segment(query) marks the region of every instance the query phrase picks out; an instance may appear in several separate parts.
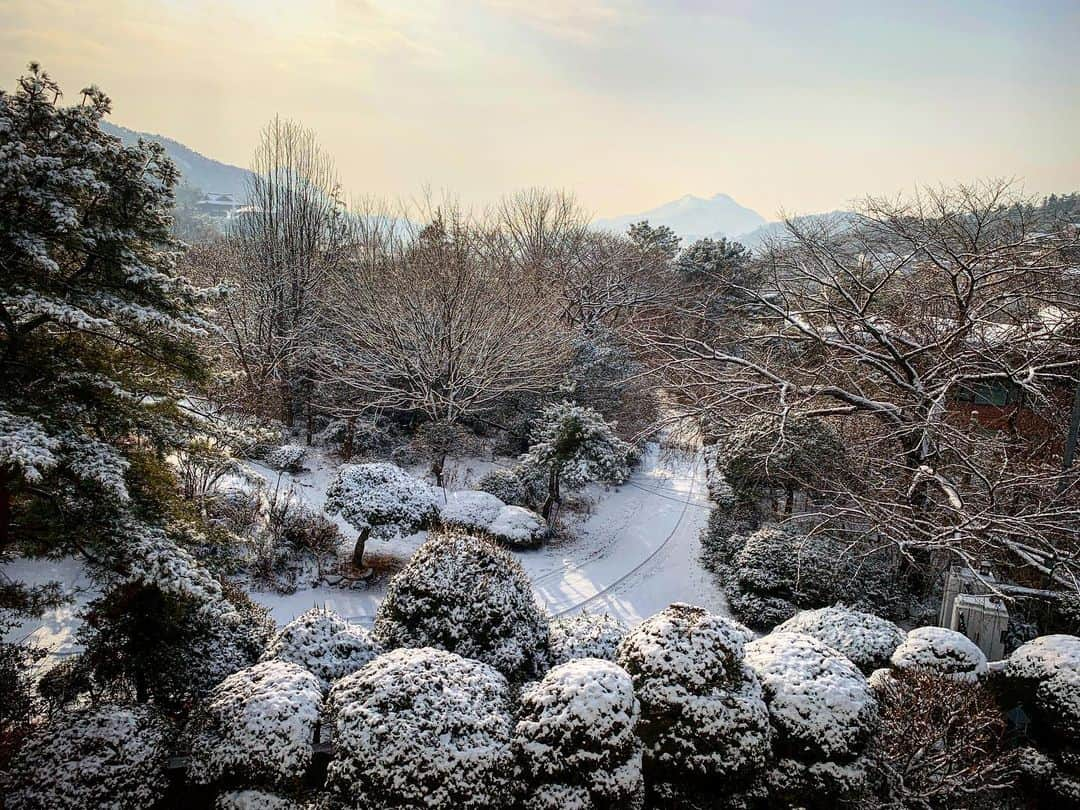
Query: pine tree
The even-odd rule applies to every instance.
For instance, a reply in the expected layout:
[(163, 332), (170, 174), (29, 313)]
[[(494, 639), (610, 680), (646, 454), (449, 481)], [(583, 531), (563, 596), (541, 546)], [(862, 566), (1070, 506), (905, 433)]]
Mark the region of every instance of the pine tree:
[(63, 553), (77, 550), (96, 557), (123, 549), (126, 540), (164, 519), (171, 484), (163, 459), (184, 435), (186, 421), (177, 403), (182, 389), (204, 373), (193, 339), (208, 328), (199, 311), (201, 293), (174, 272), (179, 246), (170, 235), (171, 207), (178, 172), (159, 145), (143, 142), (127, 147), (98, 126), (110, 109), (110, 100), (96, 87), (85, 88), (78, 104), (62, 107), (60, 87), (34, 63), (12, 93), (0, 92), (0, 380), (0, 551)]
[(578, 487), (593, 481), (620, 483), (628, 477), (630, 463), (634, 455), (634, 448), (616, 436), (612, 425), (606, 422), (601, 415), (592, 409), (564, 401), (547, 407), (534, 428), (532, 447), (519, 459), (526, 474), (542, 477), (547, 480), (547, 496), (541, 511), (544, 518), (550, 519), (553, 506), (561, 501), (562, 486)]

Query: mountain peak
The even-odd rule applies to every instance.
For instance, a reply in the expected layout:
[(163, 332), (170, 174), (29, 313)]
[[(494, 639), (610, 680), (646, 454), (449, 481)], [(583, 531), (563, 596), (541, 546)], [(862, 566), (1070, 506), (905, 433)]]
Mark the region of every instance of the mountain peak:
[(653, 225), (666, 225), (682, 237), (685, 243), (706, 236), (722, 235), (732, 237), (753, 230), (767, 221), (757, 212), (738, 203), (727, 193), (717, 193), (713, 197), (706, 199), (689, 194), (644, 212), (597, 220), (594, 224), (599, 227), (618, 232), (624, 232), (631, 223), (647, 220)]

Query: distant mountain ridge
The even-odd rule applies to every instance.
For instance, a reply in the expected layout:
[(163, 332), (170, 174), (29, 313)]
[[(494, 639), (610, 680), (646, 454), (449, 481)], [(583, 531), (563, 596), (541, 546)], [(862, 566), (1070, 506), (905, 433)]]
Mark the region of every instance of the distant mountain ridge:
[[(751, 249), (759, 249), (768, 242), (786, 237), (787, 229), (784, 220), (768, 221), (754, 210), (741, 205), (728, 195), (718, 194), (708, 199), (687, 195), (679, 199), (640, 213), (596, 220), (594, 226), (624, 233), (630, 224), (646, 220), (653, 225), (666, 225), (682, 238), (683, 248), (701, 238), (725, 238), (738, 242)], [(831, 212), (794, 216), (792, 222), (809, 226), (817, 223), (841, 225), (853, 216), (850, 211), (836, 210)]]
[(161, 144), (180, 171), (183, 183), (203, 191), (232, 194), (240, 201), (246, 200), (248, 178), (252, 175), (249, 170), (209, 158), (170, 138), (155, 134), (136, 131), (104, 121), (100, 124), (103, 131), (120, 139), (126, 144), (133, 144), (140, 138)]
[(685, 244), (700, 238), (723, 236), (732, 238), (767, 224), (767, 220), (755, 211), (738, 203), (729, 195), (721, 193), (707, 199), (689, 195), (649, 210), (634, 214), (595, 220), (594, 226), (620, 232), (625, 231), (630, 224), (646, 219), (653, 225), (666, 225), (682, 237)]
[[(756, 249), (768, 242), (779, 239), (783, 241), (784, 237), (789, 235), (785, 221), (781, 220), (766, 223), (751, 231), (736, 236), (735, 240), (749, 248)], [(794, 224), (808, 227), (816, 225), (840, 227), (851, 224), (853, 220), (852, 212), (838, 209), (830, 212), (795, 216), (790, 219)]]

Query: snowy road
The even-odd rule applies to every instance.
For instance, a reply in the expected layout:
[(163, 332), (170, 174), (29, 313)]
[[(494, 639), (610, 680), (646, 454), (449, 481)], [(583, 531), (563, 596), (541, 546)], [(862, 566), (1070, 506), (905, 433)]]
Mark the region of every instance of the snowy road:
[[(723, 595), (697, 561), (699, 537), (710, 507), (706, 499), (702, 464), (694, 455), (650, 445), (638, 469), (624, 486), (592, 490), (595, 501), (592, 513), (574, 525), (575, 540), (516, 554), (532, 581), (538, 602), (555, 616), (584, 611), (609, 613), (632, 625), (676, 601), (688, 601), (727, 615)], [(357, 622), (371, 622), (385, 590), (378, 588), (356, 591), (322, 587), (302, 590), (287, 596), (268, 593), (252, 593), (254, 599), (270, 608), (278, 622), (283, 624), (314, 605), (324, 605)], [(312, 502), (320, 506), (327, 476), (317, 467), (309, 474), (298, 475), (295, 480)], [(422, 534), (384, 548), (408, 555), (424, 539)]]

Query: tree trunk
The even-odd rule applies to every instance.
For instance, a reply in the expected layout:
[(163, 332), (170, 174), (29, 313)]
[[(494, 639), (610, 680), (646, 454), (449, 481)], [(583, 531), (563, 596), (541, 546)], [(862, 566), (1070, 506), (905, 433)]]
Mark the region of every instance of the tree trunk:
[(352, 554), (352, 563), (355, 568), (360, 569), (364, 567), (363, 559), (366, 543), (370, 535), (371, 531), (370, 527), (360, 531)]
[(444, 479), (443, 481), (445, 463), (448, 453), (444, 448), (436, 451), (432, 464), (431, 472), (435, 479), (436, 484), (439, 488), (444, 486)]
[(6, 549), (11, 540), (12, 504), (13, 495), (9, 485), (9, 480), (6, 474), (0, 472), (0, 550)]
[(541, 512), (543, 518), (550, 523), (551, 514), (553, 506), (560, 501), (559, 478), (557, 467), (553, 466), (549, 473), (549, 485), (548, 494)]
[(355, 434), (355, 417), (350, 416), (346, 421), (346, 427), (342, 450), (345, 461), (351, 460), (354, 452)]
[(286, 427), (292, 428), (294, 424), (293, 399), (290, 385), (287, 379), (282, 379), (280, 384), (281, 410), (281, 420)]
[(789, 516), (792, 514), (794, 503), (794, 488), (789, 486), (786, 490), (785, 509), (785, 515)]
[(136, 696), (136, 702), (140, 704), (147, 703), (149, 699), (148, 690), (145, 673), (140, 669), (136, 669), (134, 674), (135, 678)]

